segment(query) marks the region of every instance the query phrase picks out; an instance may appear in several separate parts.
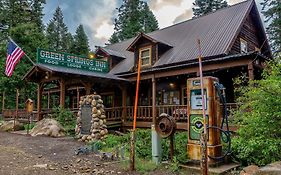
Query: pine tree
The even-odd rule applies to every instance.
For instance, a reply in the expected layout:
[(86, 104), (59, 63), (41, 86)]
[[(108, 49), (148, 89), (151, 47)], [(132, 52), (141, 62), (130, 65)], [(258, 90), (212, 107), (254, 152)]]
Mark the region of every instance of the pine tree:
[(194, 4), (193, 2), (194, 8), (192, 8), (194, 17), (202, 16), (203, 15), (217, 10), (221, 8), (227, 7), (228, 5), (226, 1), (224, 0), (195, 0)]
[(115, 21), (114, 25), (115, 25), (114, 29), (115, 31), (114, 33), (109, 40), (111, 44), (112, 43), (118, 42), (131, 38), (135, 36), (140, 32), (151, 32), (158, 29), (158, 23), (154, 15), (150, 9), (149, 8), (146, 2), (139, 0), (123, 0), (123, 4), (118, 8), (118, 15)]
[(90, 48), (89, 50), (89, 46), (88, 42), (89, 44), (88, 38), (84, 30), (83, 25), (80, 24), (76, 30), (76, 32), (74, 38), (74, 42), (73, 53), (80, 55), (88, 55)]
[(69, 38), (68, 29), (63, 20), (63, 14), (60, 7), (57, 7), (57, 8), (54, 14), (53, 18), (52, 18), (47, 26), (46, 36), (48, 40), (49, 48), (55, 51), (62, 51), (67, 52), (69, 47), (68, 44), (71, 41), (68, 41)]
[(270, 23), (269, 24), (267, 28), (267, 31), (269, 35), (269, 37), (274, 54), (281, 54), (281, 2), (276, 0), (266, 0), (262, 3), (263, 7), (263, 14), (265, 15), (266, 19), (265, 23), (266, 22)]
[[(0, 69), (5, 70), (6, 55), (7, 47), (7, 35), (11, 36), (15, 42), (19, 45), (30, 58), (35, 62), (36, 58), (36, 48), (41, 47), (43, 48), (46, 47), (46, 40), (43, 31), (42, 15), (43, 1), (37, 0), (37, 4), (37, 8), (33, 8), (34, 3), (36, 0), (0, 0), (0, 22), (6, 29), (0, 32), (1, 37), (0, 42)], [(8, 78), (4, 73), (4, 71), (1, 71), (0, 76), (0, 84), (4, 86), (0, 86), (0, 92), (5, 92), (6, 96), (6, 105), (12, 108), (14, 107), (15, 101), (14, 102), (16, 88), (24, 89), (25, 95), (23, 96), (35, 99), (36, 95), (33, 91), (36, 91), (36, 86), (32, 83), (27, 82), (21, 79), (32, 66), (31, 62), (24, 56), (20, 61), (16, 67), (13, 73), (12, 77)]]

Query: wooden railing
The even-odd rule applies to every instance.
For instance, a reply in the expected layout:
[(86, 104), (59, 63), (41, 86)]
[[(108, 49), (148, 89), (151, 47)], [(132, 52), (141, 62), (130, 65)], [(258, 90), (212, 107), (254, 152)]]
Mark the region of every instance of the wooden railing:
[(105, 112), (106, 118), (108, 121), (116, 121), (120, 120), (121, 121), (122, 116), (122, 112), (123, 108), (121, 107), (114, 107), (110, 108), (105, 108)]
[(12, 120), (16, 118), (18, 120), (22, 122), (28, 122), (29, 116), (33, 122), (34, 121), (36, 120), (35, 114), (37, 113), (31, 113), (31, 114), (26, 112), (26, 109), (18, 109), (18, 111), (11, 109), (4, 109), (3, 111), (2, 109), (2, 114), (3, 120)]
[[(176, 119), (177, 122), (186, 122), (187, 120), (187, 110), (186, 105), (159, 105), (157, 106), (156, 107), (156, 117), (160, 116), (161, 113), (166, 113), (172, 116)], [(123, 107), (113, 107), (111, 108), (105, 108), (105, 114), (106, 116), (108, 121), (121, 121), (122, 117), (123, 109)], [(141, 121), (151, 122), (152, 120), (152, 106), (138, 106), (138, 110), (137, 119)], [(16, 110), (6, 109), (2, 111), (3, 120), (4, 119), (13, 119), (16, 114)], [(133, 121), (133, 117), (134, 107), (132, 106), (127, 106), (125, 110), (126, 114), (126, 120), (129, 121)], [(234, 119), (234, 117), (230, 115), (229, 115), (231, 110), (233, 110), (237, 108), (237, 104), (235, 103), (228, 103), (227, 106), (229, 119), (229, 123), (233, 123)], [(19, 110), (18, 111), (18, 118), (21, 119), (25, 119), (27, 120), (28, 115), (25, 110), (26, 109), (21, 109)], [(52, 113), (52, 109), (41, 109), (43, 110), (39, 113), (45, 116)], [(72, 113), (77, 113), (78, 109), (71, 109)], [(34, 115), (36, 120), (36, 117), (37, 111), (33, 111), (33, 117)]]

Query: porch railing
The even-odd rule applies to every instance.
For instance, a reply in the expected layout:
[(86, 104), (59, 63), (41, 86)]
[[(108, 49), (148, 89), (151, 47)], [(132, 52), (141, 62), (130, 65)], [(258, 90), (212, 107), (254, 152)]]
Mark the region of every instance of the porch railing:
[(121, 120), (122, 116), (122, 114), (123, 108), (121, 107), (114, 107), (110, 108), (105, 108), (105, 114), (107, 118), (105, 118), (109, 121), (116, 121)]
[[(175, 118), (177, 122), (186, 122), (187, 120), (187, 112), (186, 105), (159, 105), (157, 106), (156, 107), (156, 117), (160, 116), (161, 113), (166, 113), (174, 117)], [(108, 121), (121, 121), (123, 113), (123, 107), (114, 107), (110, 108), (105, 108), (105, 114), (107, 118)], [(152, 106), (139, 106), (138, 109), (137, 119), (140, 121), (152, 122)], [(4, 109), (2, 112), (2, 116), (4, 120), (13, 119), (16, 115), (16, 111), (12, 109)], [(133, 117), (134, 107), (132, 106), (127, 106), (124, 110), (126, 113), (126, 120), (129, 121), (133, 121)], [(18, 119), (27, 120), (28, 118), (28, 114), (27, 114), (25, 109), (19, 109), (18, 112)], [(237, 104), (235, 103), (228, 103), (227, 106), (228, 110), (228, 114), (230, 114), (230, 111), (233, 110), (237, 108)], [(43, 110), (39, 113), (45, 116), (52, 113), (52, 109), (41, 109)], [(230, 124), (232, 124), (234, 120), (233, 116), (229, 115), (229, 120)], [(37, 111), (33, 111), (33, 117), (36, 121), (36, 117)], [(71, 109), (72, 113), (77, 113), (78, 109)]]

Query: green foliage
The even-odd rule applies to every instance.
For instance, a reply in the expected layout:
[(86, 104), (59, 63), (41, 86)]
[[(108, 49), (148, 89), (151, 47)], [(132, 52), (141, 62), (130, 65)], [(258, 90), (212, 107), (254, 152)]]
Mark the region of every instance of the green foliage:
[(70, 50), (72, 43), (69, 42), (70, 37), (69, 34), (68, 29), (63, 20), (63, 15), (62, 11), (60, 7), (57, 7), (57, 8), (54, 14), (53, 18), (52, 18), (47, 26), (46, 36), (48, 40), (49, 49), (56, 51), (62, 51), (66, 52), (69, 50)]
[(59, 107), (57, 108), (55, 108), (53, 113), (52, 116), (54, 118), (62, 125), (69, 135), (70, 134), (75, 134), (73, 133), (75, 128), (76, 122), (76, 118), (72, 112), (70, 110)]
[(215, 11), (221, 8), (227, 7), (228, 5), (226, 1), (224, 0), (211, 0), (213, 1), (207, 0), (194, 0), (196, 1), (192, 4), (196, 7), (192, 8), (193, 12), (193, 15), (196, 17), (201, 16), (208, 13)]
[(76, 32), (74, 38), (73, 45), (71, 49), (71, 53), (81, 55), (85, 55), (87, 56), (90, 50), (89, 47), (89, 43), (88, 38), (84, 30), (83, 25), (80, 24), (76, 30)]
[(172, 171), (173, 172), (179, 172), (180, 168), (179, 166), (180, 164), (176, 157), (174, 157), (172, 162), (170, 168)]
[(36, 123), (33, 122), (29, 124), (24, 124), (24, 130), (30, 130), (34, 127)]
[(114, 30), (115, 30), (113, 34), (109, 40), (110, 43), (114, 43), (123, 41), (130, 38), (134, 37), (140, 32), (148, 33), (158, 29), (158, 23), (154, 15), (150, 9), (146, 2), (139, 0), (123, 0), (123, 1), (122, 5), (118, 8), (118, 16), (115, 20), (114, 25), (115, 25)]
[(234, 155), (237, 155), (237, 158), (241, 160), (243, 164), (251, 164), (264, 165), (281, 159), (281, 131), (280, 129), (281, 123), (281, 64), (280, 59), (270, 63), (269, 64), (268, 68), (264, 71), (262, 80), (249, 81), (249, 85), (240, 90), (242, 96), (238, 100), (240, 105), (238, 110), (234, 114), (239, 125), (238, 136), (234, 138), (232, 142), (233, 144)]
[(268, 33), (272, 48), (276, 54), (276, 55), (281, 53), (281, 2), (277, 0), (263, 0), (265, 1), (260, 4), (263, 6), (263, 15), (264, 13), (266, 20), (264, 21), (269, 23), (269, 24), (267, 28), (267, 33)]
[[(138, 129), (136, 133), (136, 140), (135, 144), (136, 150), (136, 157), (140, 158), (141, 159), (150, 160), (152, 159), (151, 140), (151, 130), (148, 130)], [(176, 160), (182, 163), (186, 163), (188, 159), (187, 154), (187, 133), (185, 132), (180, 132), (175, 134), (175, 146), (174, 155)], [(129, 152), (130, 142), (130, 133), (128, 133), (123, 136), (109, 135), (107, 137), (104, 141), (105, 144), (101, 146), (103, 150), (113, 150), (118, 146), (120, 147), (124, 145), (128, 153)], [(162, 160), (169, 160), (170, 154), (170, 144), (169, 139), (163, 139), (161, 140), (162, 150)]]

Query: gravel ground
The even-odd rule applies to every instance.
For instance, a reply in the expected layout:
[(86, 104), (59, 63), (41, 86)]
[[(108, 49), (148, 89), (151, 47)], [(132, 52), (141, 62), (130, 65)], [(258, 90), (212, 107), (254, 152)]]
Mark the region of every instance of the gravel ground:
[[(58, 138), (53, 138), (41, 136), (33, 137), (21, 134), (4, 132), (0, 132), (0, 175), (64, 175), (81, 174), (85, 175), (104, 174), (141, 174), (136, 172), (130, 172), (126, 170), (118, 163), (112, 162), (100, 161), (100, 157), (92, 153), (81, 155), (75, 155), (75, 150), (80, 147), (84, 147), (84, 143), (79, 142), (70, 137)], [(161, 169), (147, 174), (159, 175), (162, 174), (173, 174), (165, 170)]]

